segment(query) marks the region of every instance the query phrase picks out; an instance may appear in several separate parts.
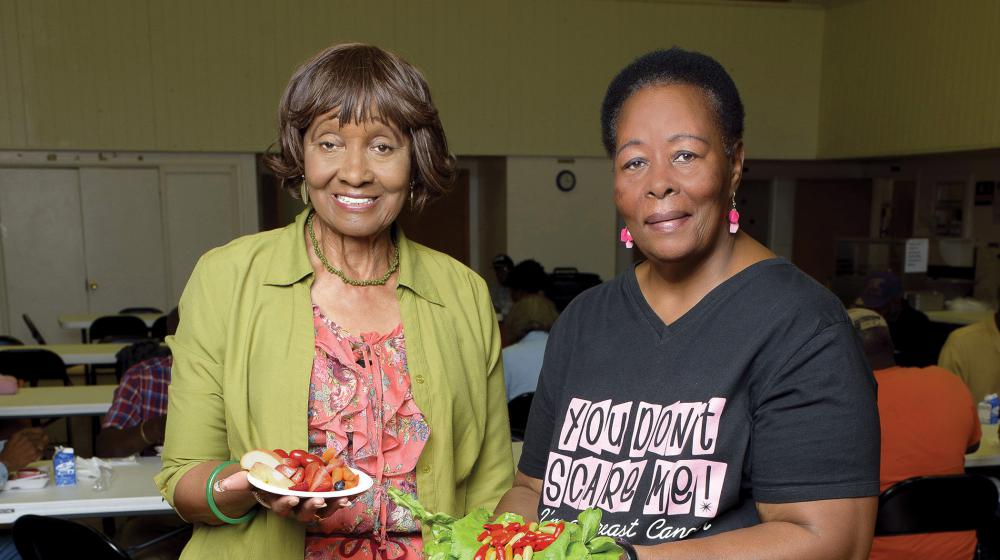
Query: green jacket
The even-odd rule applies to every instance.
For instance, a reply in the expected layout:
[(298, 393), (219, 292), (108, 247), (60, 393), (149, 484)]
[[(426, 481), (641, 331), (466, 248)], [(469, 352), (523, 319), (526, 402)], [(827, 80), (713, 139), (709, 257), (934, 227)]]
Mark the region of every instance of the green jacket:
[[(203, 461), (235, 459), (252, 448), (307, 448), (309, 385), (314, 347), (313, 319), (310, 292), (313, 274), (306, 250), (303, 213), (286, 228), (243, 237), (205, 254), (196, 266), (180, 301), (180, 329), (167, 341), (173, 353), (172, 382), (169, 389), (167, 436), (163, 456), (163, 468), (155, 480), (163, 495), (172, 505), (175, 485), (188, 470)], [(396, 293), (401, 310), (413, 398), (430, 423), (430, 437), (417, 464), (418, 497), (430, 510), (460, 515), (481, 506), (492, 509), (512, 483), (513, 467), (498, 328), (484, 279), (451, 258), (409, 240), (397, 229), (400, 262)], [(304, 551), (304, 525), (261, 510), (249, 524), (217, 527), (197, 526), (182, 558), (225, 558), (302, 559)]]

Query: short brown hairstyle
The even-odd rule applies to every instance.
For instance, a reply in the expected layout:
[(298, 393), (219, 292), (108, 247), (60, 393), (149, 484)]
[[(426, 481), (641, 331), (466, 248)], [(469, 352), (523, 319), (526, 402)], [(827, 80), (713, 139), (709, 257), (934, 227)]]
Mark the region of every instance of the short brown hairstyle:
[(278, 138), (279, 152), (265, 155), (264, 160), (280, 179), (281, 186), (297, 199), (303, 171), (303, 136), (313, 120), (324, 113), (336, 110), (341, 123), (360, 123), (377, 117), (395, 126), (409, 138), (411, 147), (411, 178), (413, 186), (413, 205), (416, 210), (446, 193), (456, 176), (455, 157), (449, 152), (445, 134), (425, 80), (418, 70), (396, 55), (371, 45), (351, 43), (332, 46), (319, 53), (296, 70), (285, 90), (279, 106), (278, 117), (279, 133)]

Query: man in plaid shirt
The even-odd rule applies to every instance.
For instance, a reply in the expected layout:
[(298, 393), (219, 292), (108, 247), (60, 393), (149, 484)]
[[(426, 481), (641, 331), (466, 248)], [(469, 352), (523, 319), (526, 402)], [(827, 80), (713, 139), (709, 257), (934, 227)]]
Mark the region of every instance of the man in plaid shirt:
[(172, 356), (150, 358), (135, 365), (127, 370), (114, 394), (112, 405), (102, 422), (102, 428), (97, 441), (97, 456), (121, 457), (145, 451), (151, 446), (163, 444), (167, 407), (167, 391), (170, 381)]
[[(134, 365), (125, 372), (114, 394), (112, 405), (102, 422), (102, 428), (97, 441), (97, 455), (103, 457), (119, 457), (150, 451), (153, 446), (163, 444), (165, 430), (167, 407), (167, 392), (171, 377), (172, 357), (166, 356), (149, 358)], [(167, 332), (174, 334), (179, 318), (175, 308), (167, 317)]]

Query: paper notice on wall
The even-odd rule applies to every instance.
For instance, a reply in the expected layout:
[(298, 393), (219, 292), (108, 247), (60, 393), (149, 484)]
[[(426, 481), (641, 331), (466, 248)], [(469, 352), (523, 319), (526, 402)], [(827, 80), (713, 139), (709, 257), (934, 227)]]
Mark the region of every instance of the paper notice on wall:
[(927, 271), (929, 250), (929, 240), (925, 238), (921, 239), (908, 239), (905, 244), (904, 273), (923, 273)]

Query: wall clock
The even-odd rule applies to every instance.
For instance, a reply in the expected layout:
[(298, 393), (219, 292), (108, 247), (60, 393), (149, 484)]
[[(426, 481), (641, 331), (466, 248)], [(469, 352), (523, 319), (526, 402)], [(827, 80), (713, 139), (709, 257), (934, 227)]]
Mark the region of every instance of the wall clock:
[(569, 170), (561, 170), (556, 177), (556, 185), (559, 190), (564, 192), (568, 192), (574, 189), (576, 185), (576, 178), (574, 173)]

